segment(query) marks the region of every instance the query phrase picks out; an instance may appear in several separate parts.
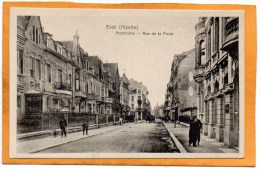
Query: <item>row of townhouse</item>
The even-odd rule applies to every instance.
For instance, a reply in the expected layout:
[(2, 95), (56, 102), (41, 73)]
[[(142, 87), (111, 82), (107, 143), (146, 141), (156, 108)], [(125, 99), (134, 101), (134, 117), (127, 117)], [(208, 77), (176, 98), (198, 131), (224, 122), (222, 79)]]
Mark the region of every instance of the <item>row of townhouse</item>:
[(18, 115), (27, 114), (65, 112), (101, 114), (122, 113), (129, 110), (128, 106), (129, 90), (129, 83), (127, 84), (125, 73), (120, 79), (119, 72), (118, 63), (103, 63), (98, 56), (89, 56), (87, 52), (83, 50), (79, 43), (79, 36), (77, 30), (71, 41), (60, 41), (54, 40), (52, 35), (48, 32), (44, 32), (39, 16), (18, 16), (17, 19), (17, 103), (17, 111)]
[[(178, 65), (176, 70), (172, 70), (172, 76), (167, 89), (165, 101), (165, 114), (171, 112), (172, 108), (180, 107), (182, 100), (187, 100), (187, 107), (193, 108), (189, 115), (195, 114), (203, 123), (203, 135), (208, 137), (213, 138), (227, 146), (238, 148), (239, 146), (239, 133), (240, 129), (239, 124), (239, 54), (238, 46), (239, 42), (239, 17), (200, 17), (198, 22), (195, 26), (196, 35), (195, 36), (195, 50), (193, 49), (191, 53), (186, 56), (191, 55), (191, 64), (185, 63), (187, 71), (180, 70), (182, 62), (187, 59), (174, 58), (173, 64)], [(183, 86), (181, 84), (184, 79), (179, 79), (180, 75), (178, 75), (180, 72), (189, 79), (188, 84), (189, 88), (186, 88), (186, 93), (193, 94), (188, 96), (180, 95)], [(175, 116), (179, 116), (179, 112), (176, 108), (175, 111), (172, 111)], [(194, 70), (192, 74), (190, 67)]]

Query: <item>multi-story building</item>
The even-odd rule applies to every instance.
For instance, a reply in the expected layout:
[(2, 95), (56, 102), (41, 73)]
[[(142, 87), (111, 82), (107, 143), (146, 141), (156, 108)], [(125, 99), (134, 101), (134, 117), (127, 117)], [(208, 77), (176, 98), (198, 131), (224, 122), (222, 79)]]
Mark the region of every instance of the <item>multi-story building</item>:
[(194, 79), (197, 84), (197, 94), (198, 116), (203, 122), (203, 134), (211, 138), (214, 138), (219, 141), (230, 147), (239, 147), (239, 54), (238, 50), (239, 36), (239, 17), (201, 17), (195, 27), (196, 33), (195, 39), (196, 41), (195, 47), (196, 51), (196, 57)]
[(104, 63), (104, 68), (109, 72), (108, 75), (108, 79), (111, 84), (109, 87), (109, 99), (106, 101), (111, 101), (111, 98), (113, 102), (112, 107), (112, 113), (116, 113), (117, 114), (121, 112), (120, 95), (120, 79), (118, 65), (117, 63)]
[(18, 112), (30, 114), (37, 113), (45, 113), (59, 111), (65, 108), (70, 109), (72, 100), (72, 68), (71, 55), (62, 44), (58, 41), (53, 40), (52, 35), (48, 33), (43, 32), (41, 25), (40, 17), (36, 16), (17, 16), (17, 26), (18, 30), (17, 35), (18, 42), (17, 46), (18, 64), (18, 70), (17, 74), (18, 80), (17, 84), (18, 90), (17, 102), (18, 104)]
[(169, 112), (170, 119), (175, 119), (177, 120), (180, 115), (187, 115), (189, 116), (196, 115), (196, 96), (195, 92), (196, 88), (196, 84), (193, 78), (193, 74), (195, 61), (195, 49), (192, 49), (192, 50), (175, 55), (172, 64), (170, 81), (167, 86), (167, 91), (169, 99), (168, 100), (170, 109)]
[(129, 85), (130, 85), (129, 82), (128, 78), (126, 76), (124, 72), (122, 76), (120, 79), (120, 103), (122, 107), (122, 113), (123, 115), (127, 115), (130, 109), (129, 106), (129, 92), (130, 94)]
[(135, 115), (135, 118), (138, 119), (142, 119), (146, 117), (147, 113), (151, 111), (150, 104), (150, 103), (147, 96), (148, 96), (149, 93), (146, 86), (143, 85), (142, 82), (138, 82), (132, 79), (129, 80), (130, 85), (129, 104), (130, 110), (128, 115)]
[[(43, 38), (43, 32), (40, 19), (38, 16), (18, 16), (17, 19), (17, 82), (17, 110), (18, 116), (25, 113), (36, 113), (40, 112), (47, 111), (47, 103), (46, 105), (47, 98), (54, 95), (53, 81), (45, 78), (49, 78), (46, 72), (50, 70), (45, 58), (46, 58), (45, 53), (46, 45)], [(47, 88), (51, 88), (51, 92), (46, 91)]]
[(94, 94), (94, 96), (89, 103), (94, 105), (94, 112), (98, 113), (99, 114), (107, 114), (105, 113), (111, 114), (112, 112), (111, 107), (112, 101), (111, 97), (109, 100), (109, 78), (108, 70), (105, 69), (104, 66), (103, 62), (97, 57), (99, 56), (89, 56), (88, 58), (91, 68), (93, 71), (93, 73), (90, 81), (90, 85), (92, 89), (90, 93)]
[[(72, 81), (72, 111), (75, 112), (81, 113), (82, 112), (87, 112), (87, 104), (86, 83), (88, 78), (88, 74), (86, 64), (88, 56), (86, 52), (82, 49), (79, 43), (79, 36), (77, 32), (77, 30), (74, 36), (73, 35), (73, 40), (69, 41), (62, 41), (58, 44), (59, 46), (63, 45), (64, 47), (68, 52), (69, 57), (71, 57), (72, 65), (71, 63), (72, 69), (71, 73)], [(70, 79), (70, 74), (68, 74), (68, 79)]]

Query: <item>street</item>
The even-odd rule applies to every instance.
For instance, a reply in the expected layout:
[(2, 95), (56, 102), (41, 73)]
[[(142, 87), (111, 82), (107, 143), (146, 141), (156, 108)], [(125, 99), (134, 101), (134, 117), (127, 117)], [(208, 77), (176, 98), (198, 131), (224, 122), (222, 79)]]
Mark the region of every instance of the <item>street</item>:
[[(126, 153), (149, 152), (164, 153), (177, 152), (173, 145), (169, 135), (165, 127), (162, 122), (151, 123), (147, 123), (128, 123), (124, 124), (122, 128), (97, 135), (76, 141), (54, 147), (38, 152), (39, 153), (82, 153), (86, 152), (105, 153)], [(81, 132), (77, 134), (82, 134)]]

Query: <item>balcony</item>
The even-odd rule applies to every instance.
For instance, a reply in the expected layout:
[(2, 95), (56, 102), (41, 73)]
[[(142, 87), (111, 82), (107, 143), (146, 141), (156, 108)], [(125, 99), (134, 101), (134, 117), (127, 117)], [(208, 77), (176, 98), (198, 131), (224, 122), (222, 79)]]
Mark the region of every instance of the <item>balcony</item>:
[(23, 75), (19, 75), (18, 73), (17, 78), (17, 87), (22, 88), (24, 88), (25, 80)]
[(71, 88), (71, 84), (66, 83), (62, 82), (55, 82), (54, 85), (55, 92), (58, 94), (72, 95)]
[(85, 91), (75, 90), (75, 97), (87, 98), (86, 93)]
[(87, 96), (88, 100), (95, 100), (96, 98), (95, 94), (93, 93), (88, 93)]
[(71, 89), (71, 84), (66, 83), (62, 82), (55, 82), (54, 84), (54, 88), (57, 90), (64, 90), (71, 91), (72, 87)]
[(224, 42), (222, 48), (225, 51), (234, 50), (234, 47), (238, 46), (239, 27), (239, 18), (237, 17), (228, 17), (226, 21), (225, 29), (225, 33)]
[(105, 98), (105, 103), (109, 103), (112, 104), (113, 102), (113, 98)]
[(194, 72), (194, 76), (193, 77), (196, 83), (197, 82), (198, 83), (203, 81), (204, 79), (204, 66), (196, 66)]

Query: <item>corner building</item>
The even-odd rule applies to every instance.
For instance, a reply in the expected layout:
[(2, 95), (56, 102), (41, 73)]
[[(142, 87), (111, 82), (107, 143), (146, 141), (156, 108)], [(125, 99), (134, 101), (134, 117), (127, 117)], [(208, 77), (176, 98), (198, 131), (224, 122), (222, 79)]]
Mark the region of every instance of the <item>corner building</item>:
[(193, 78), (197, 84), (197, 98), (198, 118), (202, 120), (203, 124), (203, 135), (210, 138), (214, 138), (218, 141), (229, 147), (239, 147), (239, 53), (238, 49), (239, 37), (239, 17), (201, 17), (195, 27), (196, 32), (195, 41), (195, 48), (196, 52), (195, 57), (195, 69)]

